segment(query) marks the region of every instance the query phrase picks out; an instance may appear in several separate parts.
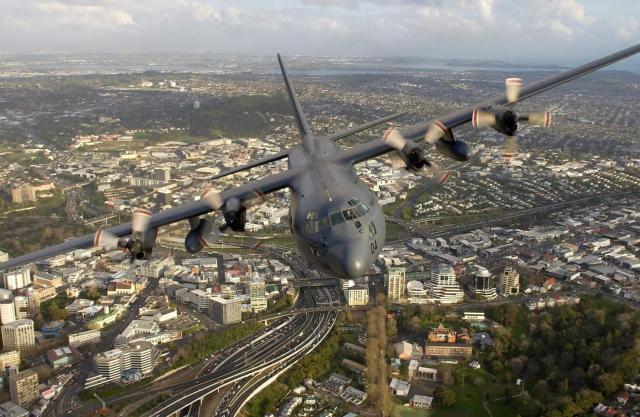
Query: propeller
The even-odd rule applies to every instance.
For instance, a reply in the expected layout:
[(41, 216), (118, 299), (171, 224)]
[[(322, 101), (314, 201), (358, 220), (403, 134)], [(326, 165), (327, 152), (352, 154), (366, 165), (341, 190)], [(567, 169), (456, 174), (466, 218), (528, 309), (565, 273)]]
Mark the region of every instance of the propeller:
[(132, 216), (132, 232), (135, 234), (142, 234), (147, 231), (149, 225), (150, 217), (152, 213), (148, 210), (142, 208), (138, 208), (133, 211)]
[(94, 236), (94, 247), (98, 247), (102, 248), (106, 250), (110, 250), (117, 249), (120, 245), (120, 238), (114, 235), (107, 231), (99, 229), (96, 232)]
[(224, 201), (222, 197), (219, 193), (214, 190), (212, 186), (207, 186), (201, 194), (201, 199), (207, 202), (210, 208), (214, 211), (218, 210), (224, 205)]
[[(504, 145), (510, 147), (509, 152), (513, 153), (513, 149), (517, 148), (517, 138), (515, 138), (518, 126), (517, 122), (525, 122), (533, 126), (550, 127), (552, 118), (550, 112), (535, 112), (525, 116), (519, 116), (510, 108), (504, 106), (491, 106), (486, 109), (474, 109), (472, 116), (472, 126), (477, 129), (492, 128), (506, 136)], [(522, 83), (522, 79), (518, 78), (507, 78), (505, 81), (505, 93), (509, 106), (511, 107), (517, 103), (520, 97)], [(513, 140), (508, 138), (513, 136)]]

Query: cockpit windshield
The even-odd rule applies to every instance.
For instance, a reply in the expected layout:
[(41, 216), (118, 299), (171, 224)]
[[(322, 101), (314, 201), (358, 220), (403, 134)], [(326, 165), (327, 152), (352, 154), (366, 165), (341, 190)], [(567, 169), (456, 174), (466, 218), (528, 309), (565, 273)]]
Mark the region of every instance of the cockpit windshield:
[(314, 211), (308, 212), (305, 221), (305, 233), (317, 233), (321, 230), (350, 221), (355, 220), (360, 217), (364, 216), (371, 210), (368, 206), (356, 198), (352, 198), (346, 202), (348, 206), (327, 216), (318, 218), (318, 212)]

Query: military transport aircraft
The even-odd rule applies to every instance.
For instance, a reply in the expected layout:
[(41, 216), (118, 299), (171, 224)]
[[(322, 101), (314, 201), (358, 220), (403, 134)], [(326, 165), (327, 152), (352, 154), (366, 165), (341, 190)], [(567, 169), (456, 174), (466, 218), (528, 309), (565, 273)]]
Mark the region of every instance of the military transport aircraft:
[(548, 127), (551, 121), (550, 113), (536, 113), (519, 117), (513, 109), (516, 103), (640, 52), (639, 44), (575, 68), (524, 86), (518, 78), (506, 79), (506, 93), (452, 113), (402, 130), (391, 128), (380, 139), (345, 150), (336, 145), (337, 140), (393, 119), (401, 114), (396, 114), (328, 136), (315, 136), (310, 128), (280, 55), (278, 60), (288, 95), (291, 100), (301, 143), (287, 150), (218, 175), (210, 180), (287, 158), (288, 170), (219, 192), (208, 187), (198, 200), (154, 214), (144, 209), (134, 209), (131, 222), (106, 229), (0, 263), (0, 270), (11, 269), (72, 250), (96, 246), (111, 249), (119, 248), (130, 252), (132, 259), (145, 259), (150, 255), (160, 227), (187, 219), (191, 228), (185, 240), (185, 249), (194, 254), (217, 240), (220, 231), (202, 215), (221, 210), (225, 224), (221, 229), (244, 230), (246, 219), (246, 209), (248, 201), (287, 187), (291, 193), (290, 217), (292, 230), (301, 253), (312, 267), (335, 276), (346, 278), (361, 277), (377, 259), (385, 240), (385, 218), (376, 196), (355, 174), (354, 165), (390, 152), (397, 152), (409, 171), (420, 171), (430, 165), (419, 142), (423, 140), (434, 146), (441, 153), (457, 161), (467, 161), (468, 145), (454, 138), (452, 129), (470, 122), (477, 128), (489, 127), (508, 136), (516, 134), (518, 121)]

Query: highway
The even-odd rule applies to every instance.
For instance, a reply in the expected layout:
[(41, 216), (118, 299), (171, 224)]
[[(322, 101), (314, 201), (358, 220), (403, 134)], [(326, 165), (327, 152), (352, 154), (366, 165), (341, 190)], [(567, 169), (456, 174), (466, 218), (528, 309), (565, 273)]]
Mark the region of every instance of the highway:
[[(171, 390), (173, 394), (171, 398), (144, 415), (154, 417), (193, 414), (204, 411), (192, 409), (191, 404), (200, 404), (203, 398), (227, 386), (232, 386), (230, 391), (236, 394), (231, 398), (233, 407), (242, 406), (246, 400), (259, 391), (234, 390), (238, 383), (247, 380), (261, 380), (271, 374), (272, 376), (283, 371), (319, 345), (329, 333), (338, 315), (337, 309), (325, 308), (314, 308), (317, 300), (326, 301), (327, 296), (337, 302), (337, 291), (323, 288), (302, 289), (298, 307), (309, 307), (310, 311), (302, 311), (264, 332), (257, 334), (250, 340), (245, 340), (230, 347), (212, 358), (202, 370), (201, 376), (190, 382), (159, 388), (156, 392)], [(243, 398), (237, 398), (237, 394), (241, 394)], [(126, 396), (119, 399), (126, 400)]]
[[(223, 396), (212, 415), (204, 415), (201, 409), (201, 417), (235, 417), (249, 400), (267, 386), (273, 382), (300, 359), (320, 344), (329, 333), (337, 317), (337, 313), (322, 314), (318, 311), (312, 319), (311, 333), (305, 337), (302, 332), (293, 341), (297, 346), (309, 340), (316, 342), (311, 345), (311, 349), (298, 349), (297, 353), (289, 358), (270, 368), (266, 368), (263, 372), (252, 377), (236, 381)], [(308, 297), (312, 293), (313, 300), (308, 301), (315, 303), (319, 301), (323, 303), (337, 301), (337, 293), (316, 288), (304, 293)]]

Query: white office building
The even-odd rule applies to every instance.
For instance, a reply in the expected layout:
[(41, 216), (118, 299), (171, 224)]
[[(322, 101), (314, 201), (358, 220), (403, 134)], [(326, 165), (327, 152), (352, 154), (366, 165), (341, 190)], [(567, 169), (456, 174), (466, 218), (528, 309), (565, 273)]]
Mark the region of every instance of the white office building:
[(264, 281), (254, 281), (249, 284), (250, 302), (252, 308), (254, 312), (258, 312), (266, 310), (268, 306), (268, 301), (266, 295), (266, 287)]
[(0, 289), (0, 324), (7, 324), (12, 322), (16, 320), (16, 310), (14, 304), (13, 295), (11, 291), (4, 289)]
[(223, 325), (238, 323), (242, 321), (242, 314), (241, 310), (242, 298), (226, 299), (219, 297), (211, 297), (211, 315), (215, 321)]
[(346, 301), (349, 306), (365, 306), (369, 304), (369, 290), (367, 287), (359, 286), (355, 286), (344, 289), (344, 293)]
[(456, 275), (454, 269), (450, 265), (442, 264), (435, 264), (431, 270), (431, 277), (429, 281), (425, 286), (429, 293), (436, 303), (447, 304), (452, 304), (462, 302), (464, 298), (464, 293), (458, 282), (456, 280)]
[(68, 335), (68, 342), (69, 346), (73, 348), (77, 348), (82, 346), (94, 344), (98, 344), (101, 338), (101, 334), (100, 330), (96, 329), (76, 333), (72, 333)]
[(97, 374), (87, 377), (85, 384), (85, 389), (97, 386), (105, 383), (120, 381), (124, 373), (128, 371), (138, 371), (144, 376), (152, 374), (156, 357), (156, 348), (149, 342), (142, 341), (121, 349), (117, 348), (112, 350), (100, 353), (94, 356), (94, 369)]
[(387, 296), (389, 301), (400, 301), (405, 294), (406, 285), (405, 270), (404, 268), (395, 268), (393, 267), (388, 269), (387, 284)]
[(30, 309), (29, 298), (26, 296), (19, 295), (14, 297), (15, 315), (17, 320), (29, 318), (30, 316)]
[(32, 280), (31, 271), (29, 267), (23, 267), (18, 269), (6, 272), (2, 274), (3, 278), (3, 285), (5, 289), (10, 290), (15, 290), (23, 288), (28, 286), (32, 284)]

